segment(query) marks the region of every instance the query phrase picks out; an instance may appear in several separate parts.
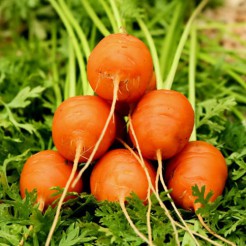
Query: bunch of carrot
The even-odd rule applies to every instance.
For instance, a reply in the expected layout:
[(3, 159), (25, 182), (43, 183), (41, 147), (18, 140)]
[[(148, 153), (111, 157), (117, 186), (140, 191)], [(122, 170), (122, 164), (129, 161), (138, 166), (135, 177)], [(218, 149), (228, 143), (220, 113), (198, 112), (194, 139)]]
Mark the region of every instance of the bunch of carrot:
[[(177, 210), (176, 205), (186, 209), (195, 211), (201, 207), (192, 193), (192, 186), (206, 187), (206, 194), (213, 192), (212, 201), (222, 194), (227, 177), (227, 168), (225, 160), (219, 150), (213, 146), (202, 141), (189, 141), (194, 125), (194, 110), (188, 99), (180, 92), (169, 89), (156, 89), (155, 75), (151, 53), (146, 45), (139, 39), (126, 33), (109, 34), (100, 41), (91, 53), (87, 66), (87, 74), (88, 80), (96, 95), (84, 95), (71, 97), (61, 103), (54, 115), (52, 127), (52, 136), (56, 150), (50, 150), (42, 151), (30, 157), (24, 165), (20, 180), (20, 187), (21, 195), (24, 199), (27, 192), (37, 189), (37, 201), (41, 210), (50, 205), (58, 207), (55, 219), (46, 242), (48, 246), (58, 220), (63, 201), (71, 198), (83, 191), (83, 182), (81, 176), (88, 167), (92, 165), (92, 172), (90, 178), (90, 192), (99, 200), (118, 201), (132, 228), (147, 243), (152, 245), (151, 228), (150, 220), (148, 224), (149, 234), (148, 238), (139, 231), (131, 220), (125, 208), (126, 197), (134, 193), (146, 204), (151, 204), (150, 194), (154, 193), (162, 207), (173, 222), (174, 231), (175, 225), (159, 195), (158, 186), (159, 180), (167, 192), (170, 188), (170, 194), (173, 200), (172, 204), (179, 215), (186, 229), (193, 235), (190, 231)], [(63, 189), (63, 194), (55, 195), (56, 191), (50, 188), (58, 186)], [(122, 143), (122, 147), (114, 148), (115, 139)], [(206, 226), (200, 215), (199, 220)], [(165, 161), (165, 171), (163, 171), (163, 161)], [(157, 159), (158, 167), (153, 164)], [(79, 163), (82, 167), (79, 171)], [(223, 239), (210, 230), (216, 236)], [(58, 200), (58, 204), (53, 203)]]

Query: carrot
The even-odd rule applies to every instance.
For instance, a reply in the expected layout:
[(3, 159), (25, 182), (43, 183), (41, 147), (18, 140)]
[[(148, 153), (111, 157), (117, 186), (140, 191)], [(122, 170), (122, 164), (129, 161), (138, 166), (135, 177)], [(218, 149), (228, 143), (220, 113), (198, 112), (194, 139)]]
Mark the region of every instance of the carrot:
[[(122, 209), (127, 219), (131, 226), (134, 230), (145, 242), (149, 243), (149, 241), (136, 227), (131, 220), (127, 212), (124, 204), (127, 197), (131, 196), (131, 193), (135, 193), (143, 202), (146, 202), (150, 191), (149, 184), (146, 174), (139, 161), (129, 150), (125, 149), (116, 149), (108, 152), (97, 162), (93, 168), (90, 178), (90, 183), (91, 193), (95, 196), (97, 200), (102, 201), (102, 200), (115, 201), (119, 202)], [(150, 177), (152, 185), (154, 185), (156, 173), (155, 170), (149, 161), (144, 160), (145, 166)]]
[[(83, 162), (88, 159), (103, 129), (109, 114), (110, 108), (106, 102), (97, 96), (75, 96), (77, 97), (72, 97), (66, 100), (59, 106), (55, 112), (52, 125), (52, 135), (54, 143), (59, 153), (69, 160), (74, 161), (76, 150), (80, 144), (82, 151), (79, 156), (79, 162)], [(114, 141), (116, 129), (114, 120), (111, 120), (104, 136), (93, 158), (96, 159), (103, 155)]]
[[(77, 96), (69, 98), (62, 103), (57, 109), (54, 115), (52, 126), (52, 135), (54, 143), (59, 153), (69, 160), (74, 161), (73, 170), (66, 184), (66, 188), (72, 183), (72, 187), (75, 187), (77, 183), (80, 179), (84, 170), (88, 168), (92, 161), (102, 156), (108, 149), (114, 141), (116, 134), (116, 125), (114, 117), (108, 104), (102, 99), (96, 96)], [(59, 201), (55, 217), (45, 244), (47, 246), (49, 245), (57, 223), (63, 201), (67, 191), (65, 188), (61, 198)], [(79, 162), (86, 162), (80, 172), (76, 175), (76, 172)], [(76, 177), (73, 181), (75, 174)]]
[(142, 154), (145, 158), (157, 160), (157, 151), (160, 151), (163, 159), (167, 159), (173, 156), (182, 150), (182, 149), (188, 141), (194, 125), (194, 112), (187, 98), (182, 94), (173, 90), (160, 89), (158, 90), (151, 91), (141, 98), (131, 116), (131, 121), (132, 127), (130, 127), (129, 132), (130, 137), (134, 145), (136, 146), (136, 141), (132, 134), (133, 128)]
[[(175, 236), (175, 238), (177, 245), (181, 245), (179, 244), (178, 233), (176, 227), (175, 222), (169, 212), (166, 206), (161, 199), (159, 194), (158, 179), (158, 172), (160, 171), (160, 167), (158, 167), (155, 180), (155, 189), (152, 183), (151, 178), (145, 164), (145, 161), (141, 155), (139, 156), (126, 142), (121, 139), (118, 138), (117, 140), (128, 150), (132, 153), (141, 165), (143, 169), (145, 172), (150, 187), (149, 191), (153, 192), (157, 199), (162, 209), (164, 210), (167, 217), (170, 221), (174, 230)], [(147, 214), (147, 222), (149, 237), (149, 242), (151, 242), (151, 234), (150, 217), (151, 201), (148, 197), (149, 206)], [(130, 123), (131, 125), (131, 120)]]
[(227, 177), (227, 168), (225, 160), (219, 150), (210, 144), (202, 141), (190, 141), (185, 147), (179, 154), (175, 156), (167, 162), (165, 177), (169, 189), (172, 189), (171, 195), (176, 204), (187, 210), (196, 210), (202, 205), (195, 202), (196, 198), (192, 194), (192, 186), (196, 185), (200, 188), (204, 185), (206, 185), (205, 195), (207, 195), (209, 191), (213, 191), (213, 195), (211, 198), (211, 202), (221, 195), (223, 191)]
[[(203, 141), (191, 141), (186, 145), (182, 151), (168, 161), (166, 166), (165, 179), (167, 183), (168, 189), (171, 189), (171, 196), (175, 203), (177, 205), (187, 210), (197, 211), (202, 205), (196, 202), (196, 197), (192, 193), (192, 187), (196, 185), (200, 188), (205, 185), (205, 197), (210, 191), (214, 192), (209, 201), (213, 202), (218, 196), (222, 195), (228, 174), (227, 166), (224, 157), (218, 149), (212, 145)], [(204, 222), (202, 217), (198, 213), (198, 218), (201, 223), (212, 235), (231, 245), (236, 245), (213, 232)]]
[[(130, 196), (132, 192), (136, 193), (141, 200), (146, 201), (148, 184), (146, 176), (143, 169), (136, 158), (129, 151), (125, 149), (116, 149), (108, 152), (99, 160), (93, 168), (90, 179), (91, 192), (99, 201), (103, 200), (114, 201), (125, 200), (125, 198)], [(154, 184), (155, 178), (155, 171), (151, 164), (145, 159), (145, 164), (147, 168), (151, 178), (152, 183)]]
[(118, 33), (114, 34), (111, 34), (102, 39), (92, 51), (88, 59), (87, 70), (88, 80), (91, 86), (96, 93), (97, 94), (104, 99), (113, 100), (114, 96), (114, 88), (118, 83), (117, 98), (118, 101), (133, 102), (138, 100), (144, 93), (151, 78), (153, 70), (153, 66), (151, 54), (145, 44), (139, 39), (131, 35), (124, 33)]
[[(58, 187), (63, 188), (66, 186), (67, 180), (72, 172), (72, 163), (68, 161), (56, 151), (52, 150), (45, 150), (37, 153), (28, 158), (22, 170), (20, 177), (20, 193), (23, 200), (26, 196), (26, 192), (37, 191), (37, 199), (36, 201), (39, 205), (39, 210), (42, 211), (49, 206), (53, 207), (56, 205), (55, 201), (61, 196), (60, 194), (56, 195), (55, 194), (57, 191), (50, 188), (54, 187)], [(70, 185), (68, 188), (68, 192), (75, 192), (80, 193), (83, 187), (83, 183), (81, 178), (73, 189)], [(25, 234), (19, 244), (19, 245), (23, 245), (25, 241), (29, 234)], [(66, 201), (69, 199), (73, 198), (73, 196), (67, 196), (63, 199)], [(29, 228), (29, 233), (33, 228), (31, 225)]]
[[(132, 112), (134, 109), (138, 101), (131, 103), (130, 103), (123, 101), (116, 101), (115, 110), (118, 114), (124, 116), (128, 116), (130, 112)], [(151, 78), (148, 84), (144, 93), (144, 95), (151, 91), (156, 90), (156, 76), (154, 70), (151, 77)], [(107, 100), (107, 101), (110, 105), (112, 104), (112, 100)]]
[[(29, 192), (33, 191), (35, 188), (37, 191), (37, 203), (39, 203), (41, 211), (42, 209), (50, 205), (53, 207), (55, 206), (54, 202), (61, 196), (59, 195), (54, 195), (57, 191), (50, 189), (53, 187), (57, 187), (64, 188), (68, 178), (72, 170), (72, 164), (73, 163), (69, 162), (56, 151), (52, 150), (45, 150), (37, 153), (31, 156), (25, 163), (20, 176), (20, 193), (22, 198), (25, 198), (26, 194), (26, 191)], [(83, 185), (81, 179), (74, 188), (69, 187), (68, 192), (81, 192)], [(72, 197), (67, 196), (65, 200), (67, 200)]]
[(156, 76), (156, 74), (154, 70), (151, 77), (151, 78), (148, 84), (144, 94), (147, 94), (149, 92), (157, 89)]
[[(110, 128), (108, 125), (115, 111), (116, 102), (120, 101), (130, 103), (132, 103), (140, 98), (144, 93), (153, 73), (153, 65), (151, 55), (145, 44), (139, 39), (131, 35), (124, 33), (119, 33), (115, 34), (110, 34), (101, 40), (92, 51), (88, 59), (87, 72), (88, 80), (92, 88), (97, 95), (107, 100), (112, 100), (110, 111), (104, 127), (104, 129)], [(97, 141), (97, 145), (94, 149), (95, 153), (105, 133), (105, 130), (103, 130)], [(83, 167), (74, 183), (78, 180), (88, 165), (86, 164), (84, 168)]]
[[(131, 141), (136, 148), (140, 156), (153, 160), (158, 160), (158, 164), (157, 179), (160, 179), (165, 191), (168, 192), (167, 188), (163, 179), (162, 171), (162, 160), (167, 159), (175, 155), (182, 150), (183, 147), (188, 143), (194, 124), (194, 110), (186, 97), (182, 94), (174, 90), (158, 89), (160, 90), (155, 90), (148, 93), (141, 98), (129, 119), (129, 134)], [(194, 237), (181, 215), (172, 202), (172, 205), (183, 224), (198, 246), (197, 240)], [(175, 235), (176, 233), (176, 242), (178, 243), (175, 225), (173, 224)], [(163, 208), (167, 214), (165, 207)], [(167, 193), (168, 197), (171, 196)]]

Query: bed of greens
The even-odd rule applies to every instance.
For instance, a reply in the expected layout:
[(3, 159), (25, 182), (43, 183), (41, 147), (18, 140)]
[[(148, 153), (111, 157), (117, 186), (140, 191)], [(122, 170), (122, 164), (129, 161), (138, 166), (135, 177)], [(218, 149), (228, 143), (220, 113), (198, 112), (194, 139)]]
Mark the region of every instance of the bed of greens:
[[(104, 36), (119, 32), (121, 25), (129, 33), (144, 41), (151, 51), (158, 86), (176, 90), (186, 95), (195, 106), (196, 138), (212, 144), (220, 150), (226, 159), (229, 174), (223, 194), (213, 203), (208, 203), (208, 197), (204, 197), (204, 190), (194, 189), (200, 203), (204, 205), (199, 211), (207, 224), (214, 231), (237, 245), (246, 245), (246, 117), (246, 38), (238, 31), (246, 25), (246, 19), (228, 23), (215, 18), (208, 14), (224, 6), (224, 1), (136, 0), (21, 0), (1, 0), (0, 5), (0, 246), (19, 245), (23, 235), (28, 234), (24, 245), (44, 245), (56, 212), (55, 208), (50, 207), (42, 213), (35, 202), (36, 192), (28, 193), (25, 199), (21, 199), (19, 186), (20, 174), (27, 158), (40, 150), (54, 149), (51, 133), (51, 126), (55, 110), (65, 99), (77, 95), (93, 94), (86, 77), (87, 60), (93, 48)], [(90, 194), (88, 180), (90, 168), (84, 174), (84, 192), (64, 204), (57, 226), (51, 241), (51, 245), (67, 246), (72, 245), (144, 245), (142, 239), (135, 234), (125, 217), (119, 204), (105, 201), (99, 202)], [(154, 196), (152, 196), (151, 217), (152, 236), (154, 245), (176, 245), (172, 224)], [(200, 245), (226, 244), (209, 234), (200, 223), (194, 213), (179, 209), (189, 228), (193, 231)], [(134, 193), (125, 206), (132, 220), (143, 234), (148, 234), (146, 223), (146, 207)], [(177, 227), (180, 245), (196, 245), (189, 233), (182, 227)], [(180, 221), (172, 208), (165, 192), (161, 191), (160, 195), (175, 220)], [(30, 225), (34, 228), (29, 231)]]

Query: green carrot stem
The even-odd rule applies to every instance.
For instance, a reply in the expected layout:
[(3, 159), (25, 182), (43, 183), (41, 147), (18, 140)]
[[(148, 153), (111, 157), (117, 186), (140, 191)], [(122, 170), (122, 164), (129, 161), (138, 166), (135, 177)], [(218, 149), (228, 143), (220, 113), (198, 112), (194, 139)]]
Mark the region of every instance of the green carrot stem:
[[(74, 28), (82, 45), (82, 49), (84, 53), (86, 60), (87, 60), (90, 54), (90, 49), (89, 44), (86, 38), (85, 34), (74, 17), (64, 1), (65, 0), (59, 0), (60, 5), (65, 14), (68, 21), (71, 25), (71, 28)], [(70, 96), (73, 96), (79, 93), (77, 92), (76, 91), (76, 81), (74, 85), (74, 83), (73, 79), (76, 77), (76, 73), (74, 69), (74, 75), (72, 75), (73, 73), (73, 65), (75, 69), (75, 63), (74, 65), (71, 63), (68, 70), (68, 78), (71, 76), (72, 81), (71, 82), (72, 84), (70, 90)], [(86, 71), (85, 64), (83, 66), (83, 72), (81, 72), (83, 75), (82, 86), (82, 90), (84, 94), (93, 94), (93, 92), (87, 81)], [(83, 54), (82, 51), (78, 55), (82, 57), (82, 61), (84, 62)], [(72, 55), (72, 54), (73, 53), (69, 54)], [(72, 52), (74, 51), (69, 51)]]
[(70, 10), (64, 1), (65, 0), (59, 0), (61, 7), (66, 15), (68, 20), (71, 24), (76, 32), (80, 41), (82, 45), (83, 50), (86, 57), (88, 59), (89, 56), (91, 51), (85, 34), (83, 30), (77, 21), (74, 17)]
[(92, 27), (90, 35), (89, 44), (89, 45), (91, 48), (91, 50), (95, 47), (96, 43), (97, 29), (96, 25), (94, 24)]
[[(193, 109), (195, 113), (195, 81), (196, 63), (196, 59), (197, 41), (197, 33), (195, 25), (193, 25), (191, 29), (190, 40), (190, 47), (189, 66), (189, 100), (193, 108)], [(194, 141), (197, 139), (196, 136), (196, 124), (194, 124), (193, 130), (191, 135), (190, 137), (190, 141)]]
[(170, 59), (172, 59), (172, 52), (175, 47), (174, 46), (175, 35), (177, 35), (177, 27), (181, 18), (180, 18), (182, 14), (183, 8), (184, 8), (183, 1), (179, 1), (177, 2), (177, 6), (175, 9), (173, 16), (172, 21), (166, 35), (161, 49), (160, 58), (160, 64), (161, 74), (165, 80), (167, 73), (169, 69)]
[(70, 40), (69, 39), (68, 45), (69, 55), (68, 68), (66, 80), (65, 85), (65, 99), (72, 97), (76, 95), (76, 75), (75, 60), (75, 56), (74, 52), (73, 47)]
[(56, 58), (56, 54), (57, 48), (56, 50), (57, 44), (57, 31), (56, 24), (53, 24), (52, 27), (52, 31), (51, 35), (52, 43), (51, 55), (52, 63), (52, 69), (53, 83), (53, 87), (56, 99), (56, 107), (58, 107), (62, 101), (62, 97), (60, 89), (58, 84), (59, 78), (58, 70), (57, 65)]
[(106, 2), (105, 0), (99, 0), (99, 1), (102, 6), (104, 10), (107, 15), (108, 18), (110, 22), (114, 33), (117, 33), (119, 31), (117, 26), (116, 19), (115, 21), (114, 16), (110, 8)]
[(157, 88), (160, 89), (162, 86), (162, 78), (161, 74), (159, 61), (157, 52), (156, 47), (154, 43), (153, 39), (147, 27), (143, 21), (142, 19), (138, 18), (137, 20), (139, 25), (143, 32), (145, 36), (149, 46), (152, 57), (153, 60), (156, 77), (157, 84)]
[(56, 11), (60, 17), (67, 31), (73, 45), (78, 62), (80, 70), (81, 79), (82, 83), (82, 88), (84, 89), (86, 84), (87, 87), (87, 79), (86, 74), (85, 63), (81, 53), (81, 51), (79, 47), (78, 41), (69, 22), (68, 21), (66, 16), (63, 12), (61, 8), (57, 3), (55, 0), (49, 0), (51, 4)]
[(194, 11), (188, 21), (183, 32), (179, 43), (176, 51), (172, 65), (169, 73), (165, 82), (164, 88), (169, 89), (171, 89), (174, 79), (178, 65), (183, 49), (187, 39), (193, 22), (197, 16), (202, 10), (208, 2), (208, 0), (203, 0)]
[(117, 24), (117, 30), (118, 28), (117, 32), (118, 32), (122, 29), (124, 29), (123, 22), (120, 15), (117, 5), (115, 0), (109, 0), (111, 6), (115, 19), (115, 20)]
[(105, 36), (109, 35), (110, 33), (110, 32), (105, 26), (101, 20), (99, 18), (92, 7), (91, 6), (89, 2), (90, 1), (81, 0), (81, 2), (86, 11), (92, 20), (93, 22), (97, 27), (101, 33)]

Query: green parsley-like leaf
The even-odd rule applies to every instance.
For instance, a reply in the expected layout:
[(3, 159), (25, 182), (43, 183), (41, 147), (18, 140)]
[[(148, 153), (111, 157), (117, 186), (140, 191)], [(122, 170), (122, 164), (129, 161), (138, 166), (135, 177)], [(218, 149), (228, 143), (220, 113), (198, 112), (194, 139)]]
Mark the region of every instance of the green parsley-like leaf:
[(31, 98), (35, 98), (40, 97), (41, 94), (44, 90), (44, 88), (40, 86), (38, 86), (32, 89), (30, 87), (26, 87), (21, 90), (9, 104), (8, 102), (8, 107), (11, 108), (24, 108), (28, 106), (31, 102), (29, 99)]

